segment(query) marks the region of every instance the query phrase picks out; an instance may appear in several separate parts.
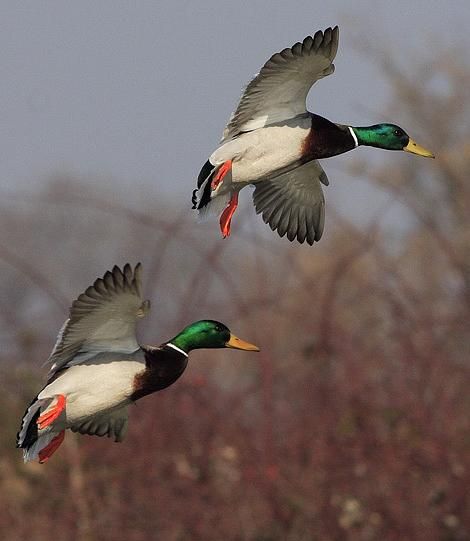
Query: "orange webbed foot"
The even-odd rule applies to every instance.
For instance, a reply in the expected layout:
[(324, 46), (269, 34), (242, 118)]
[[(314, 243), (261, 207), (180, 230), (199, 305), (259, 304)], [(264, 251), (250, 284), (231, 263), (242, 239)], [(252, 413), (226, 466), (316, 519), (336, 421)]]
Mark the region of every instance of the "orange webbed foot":
[(227, 160), (227, 161), (223, 163), (214, 176), (211, 183), (211, 190), (215, 190), (223, 180), (227, 173), (231, 170), (232, 166), (232, 160)]
[(220, 220), (220, 226), (223, 238), (227, 238), (230, 234), (231, 230), (231, 220), (235, 212), (238, 205), (238, 192), (235, 192), (232, 196), (228, 205), (224, 210), (221, 215)]
[(52, 424), (60, 415), (64, 409), (66, 403), (66, 399), (64, 395), (59, 394), (57, 397), (56, 403), (51, 407), (46, 410), (43, 414), (39, 416), (37, 420), (37, 424), (39, 429), (43, 429)]
[(59, 447), (63, 441), (65, 436), (65, 430), (62, 430), (48, 445), (39, 452), (39, 463), (43, 464), (50, 458)]

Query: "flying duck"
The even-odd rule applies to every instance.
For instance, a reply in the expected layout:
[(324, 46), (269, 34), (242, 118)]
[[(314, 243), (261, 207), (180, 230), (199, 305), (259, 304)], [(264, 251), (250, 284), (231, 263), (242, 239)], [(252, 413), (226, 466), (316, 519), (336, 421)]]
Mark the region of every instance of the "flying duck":
[(220, 214), (220, 228), (224, 238), (230, 235), (232, 217), (237, 207), (239, 190), (252, 183), (255, 187), (253, 197), (256, 213), (261, 214), (264, 221), (283, 238), (285, 234), (290, 241), (306, 242), (311, 245), (322, 237), (325, 215), (325, 202), (321, 184), (326, 186), (330, 183), (318, 160), (338, 155), (364, 145), (390, 150), (402, 150), (425, 157), (434, 157), (432, 153), (414, 142), (403, 129), (396, 125), (383, 123), (365, 127), (356, 127), (334, 123), (306, 110), (306, 97), (313, 83), (333, 73), (339, 38), (338, 26), (316, 33), (272, 56), (247, 86), (224, 131), (220, 145), (211, 155), (202, 168), (192, 197), (193, 207), (203, 216), (207, 214)]
[(72, 303), (69, 316), (60, 330), (56, 343), (48, 360), (51, 364), (46, 384), (26, 410), (17, 439), (17, 446), (23, 449), (24, 462), (38, 459), (40, 463), (46, 462), (62, 443), (66, 429), (83, 434), (111, 437), (121, 442), (127, 429), (129, 405), (145, 396), (170, 386), (183, 374), (188, 362), (188, 355), (193, 349), (208, 348), (231, 348), (249, 351), (260, 351), (257, 347), (236, 337), (224, 324), (211, 320), (198, 321), (189, 325), (173, 338), (157, 347), (140, 345), (136, 341), (136, 323), (149, 312), (150, 302), (141, 298), (141, 265), (137, 264), (133, 270), (128, 263), (121, 269), (116, 266), (93, 284)]

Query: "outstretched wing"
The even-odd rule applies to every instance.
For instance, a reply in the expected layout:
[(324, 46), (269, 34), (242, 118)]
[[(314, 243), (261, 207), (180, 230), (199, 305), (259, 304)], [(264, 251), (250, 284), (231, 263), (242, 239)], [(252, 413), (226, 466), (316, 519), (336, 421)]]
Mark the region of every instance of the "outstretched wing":
[(255, 190), (253, 194), (253, 200), (257, 214), (261, 214), (264, 221), (282, 237), (286, 235), (291, 242), (296, 238), (300, 244), (306, 241), (311, 245), (316, 241), (320, 240), (323, 232), (325, 213), (325, 201), (320, 182), (328, 186), (328, 179), (318, 161), (311, 161), (295, 169), (272, 179), (255, 183)]
[(306, 112), (306, 97), (313, 84), (318, 80), (334, 72), (333, 61), (337, 53), (339, 36), (338, 26), (317, 32), (313, 37), (309, 36), (291, 47), (273, 55), (265, 64), (261, 70), (246, 87), (236, 110), (232, 115), (227, 126), (224, 131), (222, 141), (232, 138), (242, 132), (250, 131), (264, 126), (289, 119)]
[(49, 380), (59, 370), (68, 366), (79, 363), (102, 351), (112, 351), (128, 353), (135, 351), (139, 348), (135, 333), (137, 319), (145, 316), (150, 307), (149, 301), (143, 301), (141, 293), (141, 265), (139, 262), (133, 270), (128, 263), (121, 269), (116, 266), (93, 284), (72, 303), (70, 314), (59, 333), (56, 343), (47, 362), (52, 363), (48, 376)]

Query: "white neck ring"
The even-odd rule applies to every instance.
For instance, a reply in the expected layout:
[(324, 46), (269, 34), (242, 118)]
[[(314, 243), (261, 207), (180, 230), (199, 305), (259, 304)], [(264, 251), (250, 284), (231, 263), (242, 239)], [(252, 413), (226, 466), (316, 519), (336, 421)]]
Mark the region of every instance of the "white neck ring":
[(170, 342), (169, 342), (165, 344), (167, 345), (166, 346), (171, 348), (177, 351), (182, 354), (186, 357), (188, 357), (188, 354), (183, 350)]
[(359, 143), (356, 135), (352, 127), (350, 126), (348, 126), (350, 132), (353, 139), (355, 143), (355, 147), (356, 149), (359, 145)]

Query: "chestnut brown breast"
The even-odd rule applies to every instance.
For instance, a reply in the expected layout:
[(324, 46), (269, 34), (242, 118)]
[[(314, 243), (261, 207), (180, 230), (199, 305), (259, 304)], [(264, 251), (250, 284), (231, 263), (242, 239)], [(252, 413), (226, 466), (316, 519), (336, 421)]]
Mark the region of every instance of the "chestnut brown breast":
[(311, 114), (312, 126), (302, 146), (302, 156), (304, 161), (309, 161), (315, 159), (319, 159), (331, 157), (346, 152), (355, 148), (355, 143), (347, 126), (338, 125), (318, 115)]
[(187, 357), (171, 348), (164, 346), (160, 348), (145, 349), (145, 356), (146, 368), (135, 376), (133, 385), (134, 391), (130, 397), (134, 401), (135, 401), (147, 395), (163, 389), (174, 383), (183, 373), (187, 365), (188, 359)]

